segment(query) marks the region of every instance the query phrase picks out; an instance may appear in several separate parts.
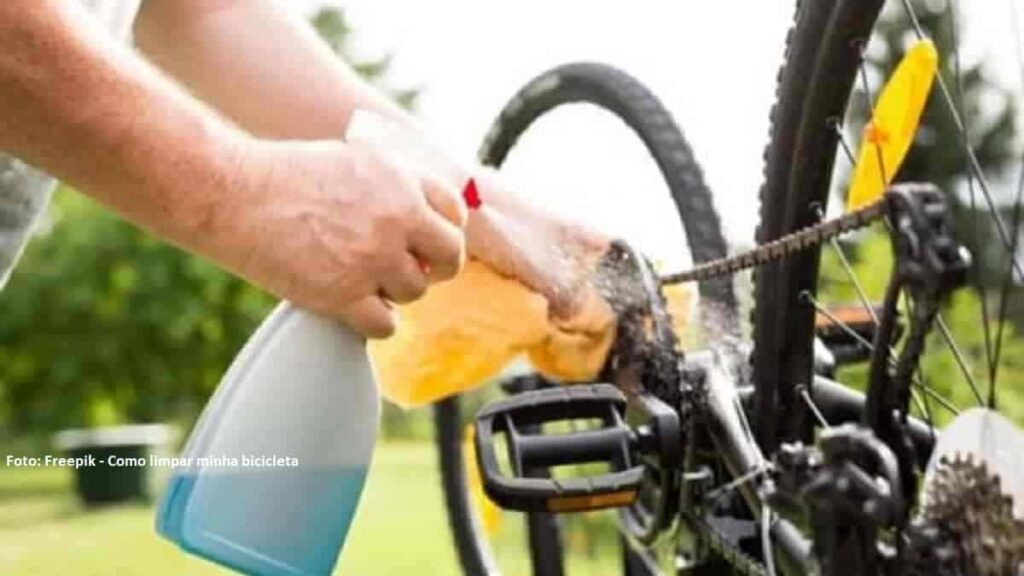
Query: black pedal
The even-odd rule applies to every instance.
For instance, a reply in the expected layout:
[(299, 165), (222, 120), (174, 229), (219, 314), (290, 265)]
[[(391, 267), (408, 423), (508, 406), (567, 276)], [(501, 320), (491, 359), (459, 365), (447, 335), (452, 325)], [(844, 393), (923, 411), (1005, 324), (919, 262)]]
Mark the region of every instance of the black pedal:
[[(634, 502), (644, 477), (644, 467), (633, 459), (638, 438), (625, 421), (626, 399), (620, 391), (607, 383), (543, 389), (515, 395), (484, 407), (476, 417), (476, 452), (485, 492), (495, 503), (504, 508), (523, 511), (570, 512), (625, 506)], [(558, 466), (598, 463), (610, 466), (609, 472), (596, 475), (554, 479), (549, 471)], [(544, 424), (584, 420), (600, 422), (599, 427), (561, 433), (544, 433)], [(508, 476), (501, 470), (496, 445), (499, 435), (504, 436), (511, 472)]]

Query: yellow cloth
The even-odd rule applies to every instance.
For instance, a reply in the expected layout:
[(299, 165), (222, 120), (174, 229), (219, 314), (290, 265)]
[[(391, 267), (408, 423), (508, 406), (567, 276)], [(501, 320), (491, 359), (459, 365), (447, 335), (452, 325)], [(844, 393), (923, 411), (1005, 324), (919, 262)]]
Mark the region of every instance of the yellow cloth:
[[(514, 280), (504, 277), (478, 261), (470, 261), (455, 279), (432, 287), (425, 297), (400, 309), (400, 318), (396, 333), (388, 339), (370, 342), (369, 348), (382, 394), (389, 400), (404, 407), (420, 406), (472, 388), (497, 375), (511, 360), (526, 352), (537, 372), (568, 382), (594, 378), (603, 366), (615, 336), (615, 317), (609, 305), (591, 289), (578, 312), (569, 320), (551, 320), (546, 299)], [(669, 292), (670, 309), (684, 327), (689, 315), (692, 299), (686, 286)]]

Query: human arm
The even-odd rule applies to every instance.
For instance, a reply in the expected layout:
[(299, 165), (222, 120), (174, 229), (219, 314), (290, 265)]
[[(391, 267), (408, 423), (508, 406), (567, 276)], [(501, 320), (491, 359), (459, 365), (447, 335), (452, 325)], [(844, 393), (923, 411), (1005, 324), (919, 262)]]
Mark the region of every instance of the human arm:
[[(276, 138), (335, 138), (346, 132), (354, 109), (369, 109), (417, 131), (421, 129), (415, 119), (369, 85), (328, 49), (301, 17), (274, 0), (147, 0), (136, 28), (138, 46), (151, 59), (245, 129), (262, 136)], [(524, 201), (493, 172), (471, 173), (455, 163), (439, 161), (430, 166), (433, 172), (443, 175), (453, 186), (461, 186), (471, 174), (477, 178), (484, 201), (482, 209), (470, 213), (467, 229), (468, 253), (548, 296), (555, 314), (571, 312), (583, 272), (578, 262), (604, 250), (607, 240), (545, 212), (535, 204)]]
[(265, 141), (238, 130), (176, 86), (138, 56), (107, 37), (77, 3), (60, 0), (6, 0), (0, 4), (0, 149), (50, 172), (150, 230), (308, 308), (342, 318), (367, 335), (382, 336), (393, 331), (394, 321), (383, 297), (404, 302), (423, 294), (427, 281), (415, 260), (425, 260), (436, 278), (453, 276), (461, 262), (462, 244), (457, 195), (449, 186), (410, 173), (365, 147), (334, 141)]

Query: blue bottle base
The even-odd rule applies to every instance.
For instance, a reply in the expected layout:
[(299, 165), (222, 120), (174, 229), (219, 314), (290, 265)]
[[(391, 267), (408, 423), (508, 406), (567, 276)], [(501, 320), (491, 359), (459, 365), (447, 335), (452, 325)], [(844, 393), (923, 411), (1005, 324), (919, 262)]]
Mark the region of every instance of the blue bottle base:
[(311, 469), (302, 468), (233, 469), (208, 469), (197, 471), (176, 471), (162, 500), (157, 518), (157, 531), (187, 551), (247, 574), (264, 575), (324, 576), (331, 573), (343, 545), (365, 482), (366, 470), (349, 468)]

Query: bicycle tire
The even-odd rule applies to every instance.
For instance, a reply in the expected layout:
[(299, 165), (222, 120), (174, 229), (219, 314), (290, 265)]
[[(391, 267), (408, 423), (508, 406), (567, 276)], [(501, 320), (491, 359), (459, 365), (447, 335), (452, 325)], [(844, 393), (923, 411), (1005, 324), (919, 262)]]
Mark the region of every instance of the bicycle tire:
[[(594, 63), (573, 63), (554, 68), (536, 77), (512, 97), (492, 126), (479, 152), (479, 158), (485, 165), (500, 166), (519, 138), (539, 116), (559, 106), (572, 103), (588, 103), (613, 113), (640, 138), (663, 174), (680, 217), (694, 262), (709, 261), (726, 255), (726, 244), (712, 200), (712, 196), (690, 147), (669, 112), (649, 90), (626, 73), (606, 65)], [(468, 498), (462, 444), (462, 421), (458, 396), (441, 401), (435, 408), (436, 439), (446, 506), (458, 556), (464, 573), (472, 576), (492, 574), (497, 570)], [(698, 289), (702, 300), (712, 302), (725, 313), (715, 317), (718, 331), (738, 332), (739, 320), (736, 314), (736, 299), (731, 279), (727, 278), (701, 284)], [(561, 550), (531, 550), (534, 555), (556, 553), (561, 554)]]
[[(764, 156), (764, 182), (760, 192), (760, 220), (755, 237), (760, 245), (817, 222), (817, 208), (826, 204), (839, 138), (830, 123), (843, 118), (859, 68), (862, 42), (866, 42), (884, 5), (884, 0), (844, 0), (824, 2), (798, 1), (794, 23), (787, 36), (784, 62), (777, 77), (776, 100), (770, 115), (770, 137)], [(755, 269), (753, 277), (754, 289), (752, 371), (754, 383), (754, 419), (761, 448), (769, 455), (782, 441), (812, 440), (811, 416), (797, 393), (797, 384), (810, 384), (813, 371), (814, 310), (799, 300), (804, 291), (816, 293), (820, 248), (810, 248), (791, 258)]]

